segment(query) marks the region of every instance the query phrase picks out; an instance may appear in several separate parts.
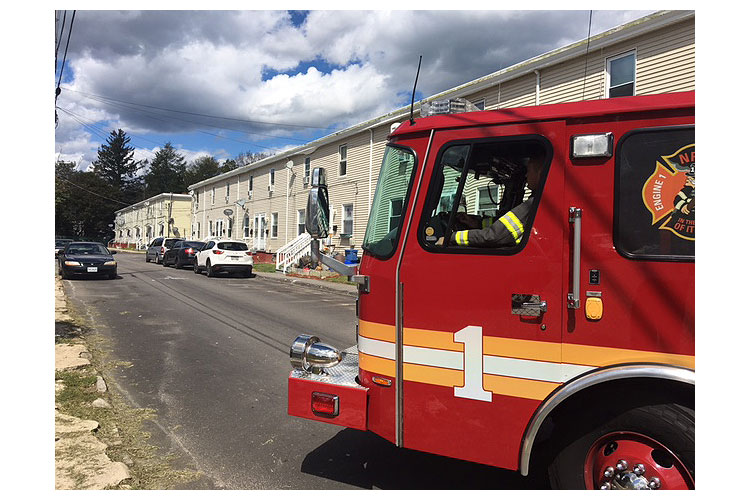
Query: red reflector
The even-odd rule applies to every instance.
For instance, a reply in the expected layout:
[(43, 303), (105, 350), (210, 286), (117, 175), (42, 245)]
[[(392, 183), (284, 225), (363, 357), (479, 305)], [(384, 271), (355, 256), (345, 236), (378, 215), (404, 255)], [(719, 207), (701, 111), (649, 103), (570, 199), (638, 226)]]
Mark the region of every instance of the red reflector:
[(223, 251), (214, 249), (212, 252), (215, 254), (221, 254), (225, 253)]
[(337, 416), (339, 411), (339, 405), (338, 396), (334, 395), (316, 392), (312, 392), (311, 407), (313, 413), (324, 416)]

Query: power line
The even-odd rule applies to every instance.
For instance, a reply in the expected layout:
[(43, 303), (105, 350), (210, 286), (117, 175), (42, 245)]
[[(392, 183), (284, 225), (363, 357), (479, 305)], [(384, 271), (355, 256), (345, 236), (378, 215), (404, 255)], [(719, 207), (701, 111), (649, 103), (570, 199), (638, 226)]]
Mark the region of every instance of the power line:
[(128, 203), (113, 199), (99, 194), (95, 192), (83, 187), (78, 185), (59, 175), (55, 174), (55, 177), (82, 190), (94, 195), (100, 198), (115, 202), (123, 205), (128, 206), (133, 203)]
[(69, 28), (66, 46), (58, 80), (56, 91), (56, 95), (59, 95), (60, 91), (60, 85), (63, 74), (65, 64), (71, 35), (76, 12), (74, 9), (72, 16)]
[[(266, 134), (239, 129), (226, 127), (222, 127), (177, 117), (169, 117), (169, 120), (165, 120), (165, 115), (160, 114), (136, 108), (128, 105), (115, 102), (111, 102), (105, 98), (91, 97), (87, 96), (86, 98), (102, 103), (134, 111), (145, 114), (165, 123), (170, 123), (170, 121), (179, 121), (214, 128), (220, 130), (234, 131), (252, 135), (282, 139), (303, 144), (307, 142), (289, 137)], [(274, 150), (276, 148), (271, 148), (250, 143), (249, 142), (236, 140), (259, 148)], [(226, 138), (230, 140), (236, 139)]]
[(266, 122), (264, 121), (250, 120), (199, 113), (172, 109), (131, 102), (118, 99), (66, 88), (66, 90), (89, 96), (93, 96), (112, 101), (165, 111), (217, 119), (235, 121), (252, 124), (270, 125), (280, 127), (305, 128), (319, 130), (319, 129), (326, 130), (334, 129), (337, 127), (317, 127), (305, 125), (284, 123)]

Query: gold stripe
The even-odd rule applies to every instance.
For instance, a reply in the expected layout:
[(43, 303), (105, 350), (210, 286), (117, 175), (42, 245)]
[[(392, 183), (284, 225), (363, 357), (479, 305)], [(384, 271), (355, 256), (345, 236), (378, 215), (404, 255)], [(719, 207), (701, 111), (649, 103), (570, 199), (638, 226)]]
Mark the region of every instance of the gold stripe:
[(366, 321), (359, 319), (359, 335), (371, 339), (395, 343), (395, 326), (391, 325), (377, 323)]
[(446, 387), (463, 386), (463, 371), (429, 366), (404, 363), (404, 380), (442, 386)]
[(483, 343), (484, 345), (483, 354), (548, 362), (559, 363), (561, 359), (561, 349), (559, 343), (551, 342), (533, 341), (498, 337), (484, 336)]
[(483, 379), (483, 388), (497, 394), (535, 400), (543, 400), (561, 384), (555, 383), (494, 375), (484, 374)]
[(404, 328), (404, 345), (430, 348), (454, 351), (463, 352), (463, 344), (454, 342), (454, 334), (446, 332), (409, 328)]
[(363, 370), (391, 377), (395, 377), (395, 361), (373, 356), (360, 352), (359, 355), (359, 368)]
[(620, 363), (645, 362), (661, 363), (684, 367), (695, 370), (695, 356), (615, 348), (611, 348), (570, 344), (562, 344), (562, 361), (566, 363), (597, 366), (601, 367)]

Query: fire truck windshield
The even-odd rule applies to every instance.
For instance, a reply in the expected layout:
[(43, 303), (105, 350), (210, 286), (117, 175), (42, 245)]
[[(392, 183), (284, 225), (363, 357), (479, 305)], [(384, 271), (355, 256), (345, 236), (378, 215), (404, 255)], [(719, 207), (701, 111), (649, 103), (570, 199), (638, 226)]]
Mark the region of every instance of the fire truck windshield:
[(386, 147), (363, 243), (363, 249), (373, 255), (380, 258), (390, 258), (395, 250), (403, 220), (404, 207), (413, 175), (415, 163), (415, 157), (412, 151), (390, 145)]

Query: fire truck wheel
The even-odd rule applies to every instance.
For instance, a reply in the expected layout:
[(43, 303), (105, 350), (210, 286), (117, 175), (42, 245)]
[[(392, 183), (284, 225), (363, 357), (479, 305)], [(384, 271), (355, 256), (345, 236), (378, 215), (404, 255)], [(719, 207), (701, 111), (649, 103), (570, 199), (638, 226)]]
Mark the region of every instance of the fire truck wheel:
[(655, 404), (633, 408), (613, 417), (579, 422), (571, 434), (564, 428), (560, 432), (573, 437), (559, 443), (559, 448), (549, 467), (550, 485), (557, 489), (694, 489), (695, 449), (694, 410), (678, 404)]

